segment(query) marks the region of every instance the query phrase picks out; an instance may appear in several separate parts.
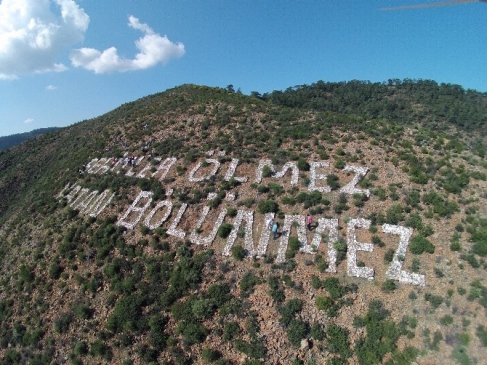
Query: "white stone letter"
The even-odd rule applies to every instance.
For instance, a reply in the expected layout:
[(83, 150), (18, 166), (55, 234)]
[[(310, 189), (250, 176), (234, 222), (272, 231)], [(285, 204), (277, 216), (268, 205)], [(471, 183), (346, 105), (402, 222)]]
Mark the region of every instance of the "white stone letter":
[(371, 192), (367, 189), (359, 189), (355, 187), (366, 174), (370, 168), (363, 166), (365, 167), (352, 166), (346, 165), (343, 170), (346, 171), (350, 171), (355, 172), (355, 176), (353, 177), (352, 181), (343, 187), (340, 192), (346, 193), (351, 195), (356, 194), (363, 194), (369, 197)]
[(254, 248), (252, 227), (253, 225), (253, 216), (254, 212), (250, 211), (238, 210), (237, 215), (233, 224), (233, 228), (230, 234), (229, 234), (227, 242), (221, 255), (229, 256), (232, 248), (234, 244), (237, 237), (238, 232), (243, 221), (245, 221), (244, 240), (244, 244), (245, 248), (250, 256), (258, 255), (258, 250)]
[(338, 219), (331, 219), (319, 218), (317, 226), (312, 240), (311, 245), (304, 245), (300, 250), (307, 253), (314, 254), (318, 249), (320, 245), (322, 239), (322, 235), (328, 230), (329, 231), (328, 238), (327, 246), (328, 256), (328, 267), (325, 272), (336, 273), (337, 252), (333, 244), (338, 240)]
[[(159, 227), (167, 220), (171, 213), (172, 209), (172, 202), (167, 200), (166, 200), (159, 202), (154, 208), (146, 217), (144, 221), (144, 225), (148, 227), (149, 229), (153, 230)], [(153, 224), (152, 225), (151, 220), (157, 211), (163, 207), (167, 207), (165, 214), (155, 223)]]
[(206, 179), (208, 179), (216, 174), (220, 166), (220, 162), (218, 160), (214, 159), (205, 159), (205, 162), (209, 164), (213, 164), (214, 166), (212, 171), (206, 176), (196, 177), (194, 176), (198, 170), (199, 170), (202, 165), (201, 161), (196, 165), (190, 173), (188, 179), (191, 182), (197, 182), (202, 181)]
[(225, 181), (228, 181), (233, 177), (235, 181), (242, 183), (246, 182), (248, 180), (247, 177), (234, 177), (234, 176), (239, 160), (233, 158), (230, 165), (224, 178)]
[(305, 216), (299, 215), (286, 215), (284, 221), (282, 229), (281, 237), (277, 255), (276, 262), (279, 263), (285, 262), (285, 255), (288, 245), (289, 238), (292, 225), (295, 221), (297, 224), (297, 233), (299, 242), (301, 247), (307, 247), (306, 223)]
[(280, 171), (276, 173), (275, 168), (271, 160), (260, 160), (256, 175), (254, 182), (259, 183), (261, 182), (263, 173), (263, 168), (268, 165), (273, 173), (273, 178), (282, 178), (289, 169), (292, 169), (291, 185), (297, 185), (299, 176), (299, 170), (295, 162), (288, 162), (284, 165)]
[(372, 221), (363, 219), (351, 219), (347, 226), (348, 245), (347, 252), (348, 261), (347, 264), (347, 272), (349, 276), (365, 278), (369, 280), (373, 280), (374, 276), (374, 272), (373, 268), (365, 267), (357, 267), (357, 259), (356, 255), (357, 251), (373, 252), (373, 244), (369, 243), (362, 243), (357, 241), (356, 236), (356, 228), (361, 228), (368, 229)]
[(387, 224), (383, 224), (382, 229), (384, 233), (388, 233), (395, 234), (400, 236), (400, 240), (398, 248), (395, 253), (391, 264), (386, 273), (387, 278), (414, 285), (425, 286), (425, 276), (415, 273), (410, 273), (402, 270), (403, 262), (412, 232), (412, 229), (410, 228)]
[(189, 239), (193, 243), (199, 245), (203, 245), (207, 246), (213, 242), (216, 236), (217, 232), (223, 221), (227, 212), (226, 208), (223, 208), (219, 214), (216, 220), (212, 230), (208, 236), (204, 237), (196, 232), (196, 230), (200, 229), (205, 221), (206, 217), (210, 210), (210, 206), (204, 206), (202, 212), (198, 221), (194, 229), (191, 233)]
[(183, 231), (177, 228), (178, 225), (188, 205), (189, 204), (182, 204), (174, 220), (171, 224), (166, 233), (168, 234), (176, 237), (182, 239), (186, 236), (186, 232)]
[[(130, 207), (129, 207), (124, 215), (117, 223), (117, 225), (126, 227), (128, 229), (133, 229), (137, 223), (138, 223), (146, 209), (148, 208), (152, 200), (152, 192), (145, 191), (141, 191)], [(140, 204), (139, 203), (142, 201), (142, 203)]]
[(326, 181), (327, 175), (317, 173), (316, 170), (318, 168), (322, 168), (329, 167), (329, 163), (325, 161), (314, 161), (310, 162), (310, 183), (308, 186), (308, 190), (311, 191), (318, 191), (322, 193), (326, 193), (331, 192), (331, 187), (327, 185), (321, 186), (317, 186), (316, 181), (318, 180), (322, 180)]

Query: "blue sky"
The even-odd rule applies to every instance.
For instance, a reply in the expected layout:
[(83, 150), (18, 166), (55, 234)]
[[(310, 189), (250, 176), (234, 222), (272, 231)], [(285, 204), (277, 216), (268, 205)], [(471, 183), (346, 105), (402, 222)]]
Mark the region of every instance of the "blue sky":
[(0, 0), (0, 136), (26, 132), (34, 129), (55, 126), (65, 126), (106, 113), (124, 103), (186, 83), (223, 87), (232, 84), (246, 95), (255, 90), (261, 93), (319, 81), (369, 80), (375, 82), (395, 78), (430, 79), (487, 92), (487, 3), (476, 2), (452, 6), (392, 11), (379, 11), (385, 7), (420, 4), (429, 0), (150, 0)]

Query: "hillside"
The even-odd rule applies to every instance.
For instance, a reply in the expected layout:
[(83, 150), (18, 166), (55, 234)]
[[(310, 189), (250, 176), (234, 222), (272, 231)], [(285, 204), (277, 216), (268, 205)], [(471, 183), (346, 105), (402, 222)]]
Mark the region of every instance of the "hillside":
[(53, 127), (51, 128), (44, 128), (36, 129), (32, 131), (24, 133), (15, 134), (7, 136), (0, 137), (0, 151), (10, 148), (19, 144), (23, 142), (28, 139), (33, 138), (39, 135), (56, 131), (56, 130), (60, 128)]
[[(126, 104), (102, 116), (29, 140), (0, 154), (0, 364), (113, 364), (446, 364), (481, 364), (487, 349), (487, 285), (485, 278), (487, 247), (487, 162), (485, 158), (487, 95), (452, 85), (439, 85), (431, 81), (404, 80), (378, 84), (363, 82), (312, 84), (263, 95), (246, 96), (225, 89), (185, 85)], [(279, 224), (276, 236), (266, 225), (270, 217)]]

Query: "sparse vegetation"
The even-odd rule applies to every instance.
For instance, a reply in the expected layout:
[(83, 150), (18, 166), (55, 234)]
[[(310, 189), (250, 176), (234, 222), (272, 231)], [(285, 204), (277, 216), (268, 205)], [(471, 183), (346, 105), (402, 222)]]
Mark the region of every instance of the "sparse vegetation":
[[(52, 361), (107, 364), (114, 363), (233, 364), (240, 354), (247, 365), (284, 362), (300, 364), (344, 364), (353, 357), (361, 364), (409, 364), (435, 358), (440, 363), (473, 363), (480, 358), (474, 344), (487, 346), (486, 314), (482, 311), (470, 312), (462, 308), (487, 307), (487, 288), (482, 280), (487, 264), (486, 202), (485, 121), (487, 99), (480, 93), (430, 81), (392, 80), (386, 83), (317, 83), (249, 97), (232, 90), (186, 85), (128, 103), (106, 114), (0, 152), (0, 364), (44, 364)], [(348, 223), (357, 217), (371, 220), (370, 229), (356, 229), (357, 245), (373, 243), (373, 252), (355, 251), (357, 267), (373, 267), (376, 281), (370, 283), (351, 272), (348, 264), (354, 254)], [(408, 227), (412, 233), (406, 254), (400, 256), (402, 280), (387, 275), (402, 235), (387, 233), (386, 225)], [(105, 190), (113, 198), (103, 211), (90, 217), (89, 205)], [(285, 346), (297, 349), (303, 339), (310, 340), (306, 355), (281, 359)], [(276, 239), (264, 226), (264, 214), (272, 213), (280, 225)], [(110, 158), (99, 173), (88, 173), (85, 165), (94, 158)], [(416, 287), (404, 280), (410, 272), (425, 275), (426, 287)], [(270, 160), (276, 171), (264, 165), (261, 182), (254, 179), (259, 160)], [(371, 169), (351, 187), (354, 172), (346, 167)], [(314, 216), (311, 231), (300, 223), (308, 212)], [(134, 167), (125, 162), (125, 156), (148, 159)], [(207, 217), (199, 221), (202, 206), (210, 207)], [(227, 257), (220, 254), (227, 244), (232, 245)], [(141, 191), (152, 193), (134, 203)], [(270, 238), (265, 255), (259, 251)], [(326, 316), (325, 325), (313, 315)], [(134, 210), (124, 218), (132, 203)], [(71, 190), (78, 183), (80, 191)]]

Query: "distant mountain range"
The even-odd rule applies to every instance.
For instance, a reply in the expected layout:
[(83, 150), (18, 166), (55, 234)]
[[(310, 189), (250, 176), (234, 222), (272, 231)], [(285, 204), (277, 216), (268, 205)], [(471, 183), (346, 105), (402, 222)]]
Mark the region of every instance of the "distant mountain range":
[(8, 136), (0, 137), (0, 151), (13, 147), (29, 139), (37, 136), (43, 134), (54, 132), (58, 130), (58, 127), (52, 127), (48, 128), (42, 128), (33, 130), (33, 131), (22, 133), (10, 135)]

